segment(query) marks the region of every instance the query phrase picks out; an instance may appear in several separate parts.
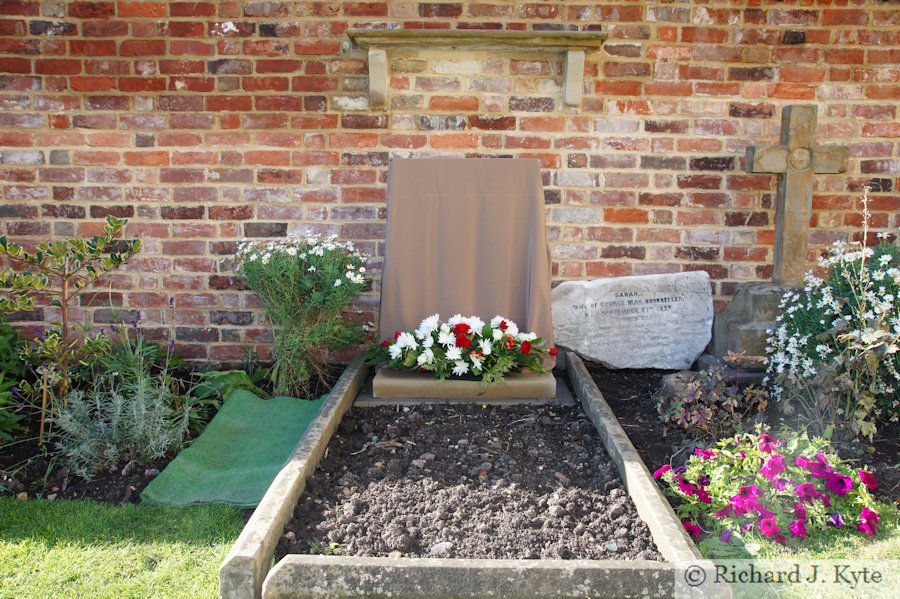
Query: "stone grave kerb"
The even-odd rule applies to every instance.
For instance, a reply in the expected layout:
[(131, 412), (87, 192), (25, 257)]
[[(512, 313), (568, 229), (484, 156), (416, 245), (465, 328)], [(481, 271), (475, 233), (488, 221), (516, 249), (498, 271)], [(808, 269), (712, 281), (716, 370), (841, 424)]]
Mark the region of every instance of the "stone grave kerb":
[(808, 243), (815, 175), (846, 172), (850, 148), (843, 146), (822, 146), (816, 142), (817, 108), (812, 105), (788, 105), (782, 109), (779, 145), (751, 146), (746, 149), (746, 170), (751, 173), (777, 173), (779, 178), (775, 202), (775, 238), (772, 282), (746, 283), (738, 286), (735, 296), (726, 311), (716, 316), (711, 351), (714, 356), (721, 358), (729, 351), (744, 352), (749, 355), (765, 354), (766, 331), (774, 326), (779, 310), (778, 305), (787, 289), (802, 287), (808, 264)]

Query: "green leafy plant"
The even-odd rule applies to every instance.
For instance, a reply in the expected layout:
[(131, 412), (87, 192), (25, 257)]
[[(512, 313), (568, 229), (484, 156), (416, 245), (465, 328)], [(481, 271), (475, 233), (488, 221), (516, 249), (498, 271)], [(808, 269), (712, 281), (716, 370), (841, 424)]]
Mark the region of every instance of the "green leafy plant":
[[(773, 392), (789, 415), (798, 405), (804, 416), (821, 428), (832, 427), (872, 439), (880, 419), (896, 421), (900, 415), (900, 395), (897, 391), (900, 380), (900, 250), (885, 238), (873, 248), (856, 243), (836, 243), (828, 255), (820, 259), (819, 266), (828, 273), (822, 278), (808, 272), (804, 290), (786, 293), (781, 305), (783, 312), (767, 340), (767, 352), (769, 356), (768, 380)], [(867, 198), (864, 194), (864, 222), (868, 221)], [(868, 227), (864, 225), (863, 238), (868, 236)]]
[(684, 430), (693, 437), (715, 440), (740, 430), (747, 420), (758, 422), (764, 415), (768, 402), (768, 393), (764, 390), (752, 386), (743, 388), (727, 378), (723, 366), (716, 366), (711, 369), (698, 372), (677, 391), (670, 395), (665, 394), (659, 395), (657, 408), (662, 421), (667, 427), (676, 427)]
[(273, 328), (274, 336), (272, 379), (276, 394), (304, 396), (309, 391), (311, 379), (315, 376), (323, 378), (328, 375), (326, 352), (332, 349), (344, 349), (363, 340), (362, 327), (343, 316), (353, 299), (365, 286), (363, 256), (349, 243), (311, 237), (306, 239), (294, 238), (278, 241), (242, 243), (236, 256), (236, 269), (243, 280), (259, 299)]
[(0, 441), (13, 441), (13, 433), (20, 429), (20, 423), (23, 417), (20, 413), (19, 403), (14, 390), (19, 382), (25, 377), (26, 367), (19, 354), (23, 344), (17, 332), (7, 323), (0, 318)]
[(4, 372), (0, 371), (0, 442), (9, 442), (13, 440), (13, 435), (20, 427), (20, 423), (24, 416), (18, 413), (17, 401), (12, 390), (15, 386), (16, 380), (7, 380)]
[(256, 385), (248, 373), (242, 370), (230, 370), (226, 371), (208, 371), (196, 373), (195, 377), (196, 381), (188, 393), (192, 396), (189, 430), (193, 434), (199, 433), (206, 424), (218, 410), (231, 393), (239, 389), (245, 389), (263, 398), (268, 399), (269, 395), (266, 391)]
[(676, 468), (666, 465), (655, 471), (654, 478), (663, 480), (666, 493), (680, 500), (676, 510), (688, 532), (694, 537), (709, 532), (719, 533), (724, 543), (748, 535), (761, 536), (780, 544), (798, 544), (829, 529), (845, 529), (849, 535), (859, 532), (869, 536), (877, 534), (879, 527), (897, 521), (896, 508), (878, 503), (870, 492), (879, 486), (873, 472), (855, 468), (831, 453), (826, 439), (790, 432), (776, 439), (761, 429), (754, 433), (743, 433), (721, 440), (709, 449), (696, 449), (686, 466)]
[(43, 358), (40, 387), (41, 401), (40, 441), (43, 440), (46, 412), (54, 397), (63, 397), (70, 388), (69, 368), (82, 359), (82, 352), (91, 350), (82, 337), (72, 336), (70, 311), (78, 297), (93, 283), (106, 274), (119, 268), (141, 249), (141, 241), (136, 239), (115, 241), (127, 222), (108, 216), (102, 234), (87, 239), (77, 238), (42, 242), (32, 252), (0, 235), (0, 256), (6, 257), (7, 267), (0, 271), (0, 312), (8, 313), (35, 309), (37, 296), (49, 298), (50, 305), (59, 309), (60, 321), (52, 323), (55, 329), (37, 340), (33, 355)]

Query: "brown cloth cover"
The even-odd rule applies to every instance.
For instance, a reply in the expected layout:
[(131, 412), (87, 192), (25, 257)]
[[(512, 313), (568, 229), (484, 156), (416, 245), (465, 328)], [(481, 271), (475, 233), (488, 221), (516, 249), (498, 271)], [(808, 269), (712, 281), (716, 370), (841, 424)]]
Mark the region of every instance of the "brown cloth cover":
[(546, 236), (544, 198), (538, 159), (393, 159), (390, 166), (388, 183), (386, 248), (381, 292), (380, 331), (383, 337), (391, 337), (396, 330), (416, 329), (423, 318), (438, 312), (444, 321), (456, 314), (481, 317), (486, 323), (497, 314), (512, 319), (523, 333), (532, 331), (552, 345), (550, 258)]

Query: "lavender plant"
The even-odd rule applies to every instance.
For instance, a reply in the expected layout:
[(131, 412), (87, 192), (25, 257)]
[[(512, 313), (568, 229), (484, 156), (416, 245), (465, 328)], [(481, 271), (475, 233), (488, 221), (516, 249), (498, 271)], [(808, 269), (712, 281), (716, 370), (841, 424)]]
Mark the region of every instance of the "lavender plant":
[[(767, 383), (788, 414), (799, 406), (806, 417), (822, 428), (833, 426), (849, 429), (852, 434), (872, 439), (880, 419), (896, 421), (900, 413), (897, 386), (900, 382), (900, 253), (882, 233), (881, 240), (874, 248), (855, 243), (835, 243), (828, 255), (820, 259), (819, 264), (828, 273), (822, 278), (808, 272), (804, 290), (786, 293), (781, 304), (783, 313), (766, 341), (769, 360)], [(869, 233), (864, 226), (863, 240)]]
[(275, 340), (273, 349), (274, 364), (270, 374), (276, 393), (302, 396), (308, 393), (312, 377), (326, 378), (326, 350), (346, 348), (363, 340), (362, 326), (344, 318), (353, 298), (365, 287), (365, 257), (349, 242), (310, 237), (263, 242), (243, 242), (236, 255), (236, 270), (247, 285), (258, 297), (273, 328)]

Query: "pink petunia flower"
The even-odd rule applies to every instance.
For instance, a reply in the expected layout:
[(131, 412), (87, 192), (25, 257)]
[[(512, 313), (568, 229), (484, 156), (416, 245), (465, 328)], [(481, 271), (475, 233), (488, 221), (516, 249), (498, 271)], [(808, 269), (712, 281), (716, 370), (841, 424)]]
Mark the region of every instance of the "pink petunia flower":
[(760, 451), (767, 453), (772, 453), (774, 450), (776, 445), (776, 441), (769, 435), (765, 433), (761, 433), (759, 439), (760, 439), (759, 446)]
[(857, 527), (858, 530), (863, 531), (866, 535), (871, 536), (875, 535), (877, 532), (877, 525), (879, 521), (879, 517), (878, 514), (869, 508), (863, 507), (860, 513), (860, 518), (861, 522)]
[(686, 481), (682, 478), (679, 475), (676, 479), (679, 489), (684, 495), (690, 496), (694, 495), (698, 488), (697, 486), (691, 483)]
[(813, 477), (821, 478), (825, 476), (831, 469), (824, 454), (817, 454), (816, 460), (811, 460), (802, 456), (795, 457), (795, 465), (808, 470)]
[(707, 491), (702, 488), (696, 488), (695, 494), (699, 501), (703, 503), (710, 504), (712, 503), (711, 498)]
[(772, 538), (774, 534), (778, 533), (779, 529), (774, 517), (767, 517), (769, 518), (764, 518), (759, 521), (760, 531), (763, 535), (769, 538)]
[(819, 492), (812, 483), (804, 483), (796, 487), (795, 492), (800, 501), (812, 504), (814, 500), (819, 498)]
[(825, 475), (825, 488), (838, 496), (843, 496), (853, 488), (853, 482), (851, 478), (836, 472), (830, 472)]
[(702, 529), (698, 524), (694, 523), (689, 520), (684, 520), (682, 523), (685, 530), (689, 533), (691, 537), (698, 537), (702, 533)]
[(874, 490), (878, 488), (879, 484), (872, 473), (864, 470), (858, 470), (858, 474), (860, 479), (860, 482), (864, 485), (870, 490)]
[(768, 479), (772, 480), (785, 469), (784, 459), (781, 455), (775, 454), (770, 457), (760, 469), (760, 473)]
[(671, 465), (667, 464), (656, 470), (653, 474), (653, 478), (657, 480), (667, 472), (672, 469)]
[(710, 450), (698, 448), (694, 448), (694, 453), (700, 456), (703, 460), (716, 459), (716, 453), (714, 450)]
[(806, 519), (797, 519), (789, 525), (792, 536), (801, 538), (806, 537), (807, 533), (806, 524)]
[(799, 519), (806, 520), (807, 516), (807, 512), (805, 506), (801, 503), (795, 503), (794, 508), (794, 515)]

